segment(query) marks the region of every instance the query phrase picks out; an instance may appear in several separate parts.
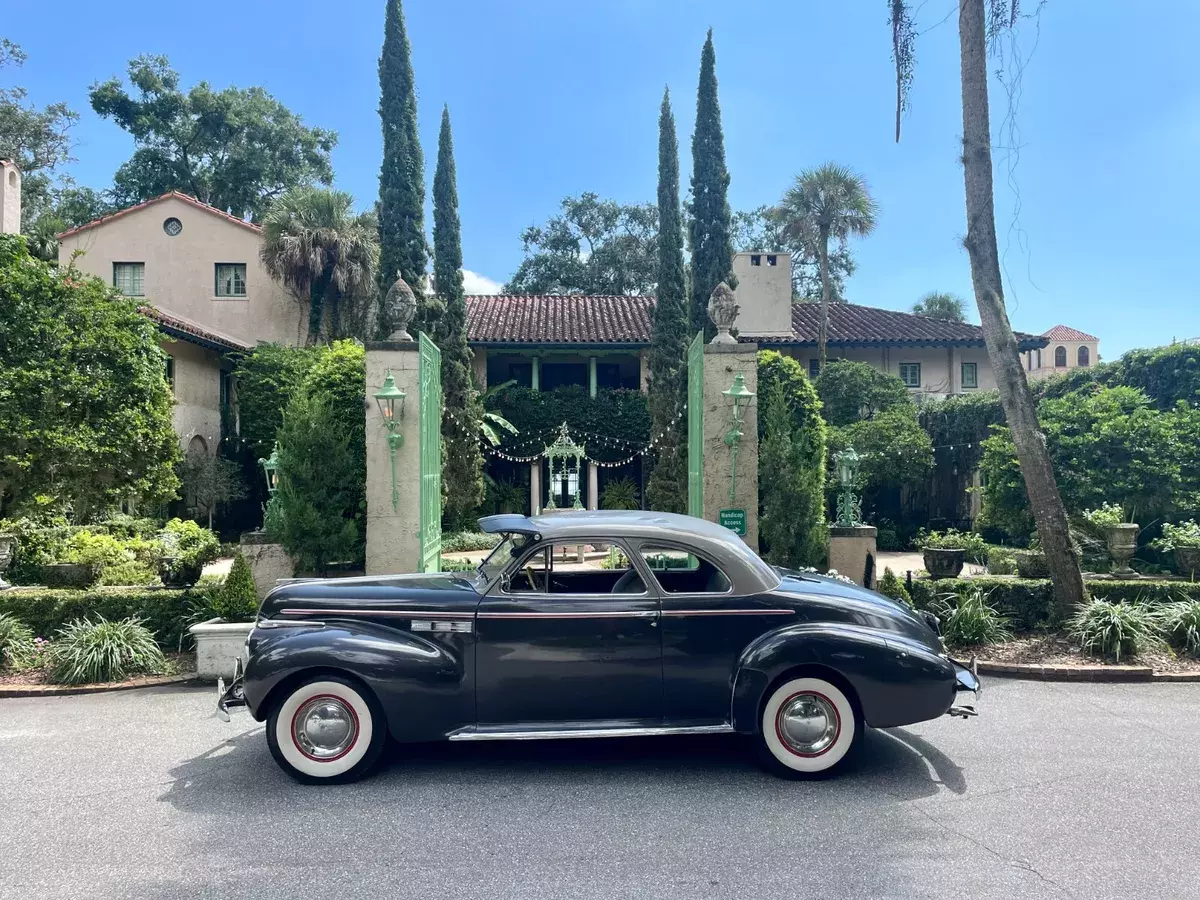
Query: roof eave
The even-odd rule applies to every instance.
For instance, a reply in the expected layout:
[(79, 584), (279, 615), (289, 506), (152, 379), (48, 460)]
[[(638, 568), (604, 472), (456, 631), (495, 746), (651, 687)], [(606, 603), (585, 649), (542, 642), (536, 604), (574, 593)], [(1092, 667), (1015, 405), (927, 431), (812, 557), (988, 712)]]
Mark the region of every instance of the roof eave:
[(469, 340), (469, 345), (489, 349), (507, 349), (533, 351), (548, 349), (561, 350), (630, 350), (646, 348), (650, 346), (650, 341), (636, 342), (563, 342), (541, 341), (513, 341)]

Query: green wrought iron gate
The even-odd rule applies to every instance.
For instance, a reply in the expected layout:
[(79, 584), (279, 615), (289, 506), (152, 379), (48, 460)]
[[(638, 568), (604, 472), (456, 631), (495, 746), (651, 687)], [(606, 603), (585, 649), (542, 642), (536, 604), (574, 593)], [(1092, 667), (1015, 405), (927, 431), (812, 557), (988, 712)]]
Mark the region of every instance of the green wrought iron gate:
[(425, 333), (419, 333), (419, 447), (420, 469), (420, 572), (440, 572), (442, 502), (441, 479), (441, 422), (442, 414), (441, 355), (439, 349)]
[(688, 515), (703, 518), (703, 331), (697, 333), (688, 350), (687, 363), (688, 478)]

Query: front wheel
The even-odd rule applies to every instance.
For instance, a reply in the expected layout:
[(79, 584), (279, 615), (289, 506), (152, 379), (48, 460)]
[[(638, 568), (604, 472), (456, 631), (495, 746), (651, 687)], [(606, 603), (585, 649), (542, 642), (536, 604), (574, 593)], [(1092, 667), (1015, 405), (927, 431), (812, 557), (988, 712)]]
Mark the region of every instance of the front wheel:
[(279, 766), (298, 782), (309, 784), (351, 782), (363, 777), (377, 761), (385, 743), (387, 730), (377, 703), (367, 690), (348, 680), (333, 676), (318, 676), (295, 686), (274, 709), (268, 719), (266, 731), (269, 749)]
[(839, 687), (823, 679), (812, 677), (801, 677), (781, 683), (769, 696), (764, 706), (760, 725), (759, 742), (760, 756), (768, 769), (780, 776), (794, 778), (826, 773), (838, 766), (847, 757), (862, 729), (862, 723), (853, 703)]

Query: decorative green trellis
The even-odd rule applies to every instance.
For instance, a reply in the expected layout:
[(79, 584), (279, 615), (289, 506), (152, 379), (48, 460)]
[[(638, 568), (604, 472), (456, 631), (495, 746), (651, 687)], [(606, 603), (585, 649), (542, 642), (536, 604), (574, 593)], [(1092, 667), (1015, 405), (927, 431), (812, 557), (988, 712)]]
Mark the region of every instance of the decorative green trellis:
[(552, 511), (558, 508), (555, 502), (555, 461), (561, 461), (560, 473), (567, 475), (570, 471), (570, 466), (573, 461), (576, 476), (572, 507), (575, 511), (584, 509), (580, 496), (580, 485), (582, 470), (582, 460), (586, 453), (586, 447), (576, 444), (570, 435), (567, 424), (563, 421), (558, 430), (558, 435), (555, 441), (543, 450), (549, 466), (548, 499), (544, 510)]

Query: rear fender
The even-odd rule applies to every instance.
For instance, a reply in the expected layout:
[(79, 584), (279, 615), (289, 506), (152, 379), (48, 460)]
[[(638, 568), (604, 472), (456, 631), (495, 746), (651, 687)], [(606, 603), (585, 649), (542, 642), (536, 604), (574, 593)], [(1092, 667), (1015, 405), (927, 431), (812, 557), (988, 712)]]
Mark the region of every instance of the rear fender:
[(330, 621), (317, 625), (255, 628), (251, 635), (249, 660), (245, 675), (244, 688), (248, 708), (259, 722), (268, 716), (279, 694), (307, 671), (342, 672), (363, 682), (375, 695), (382, 706), (393, 736), (400, 740), (425, 740), (443, 736), (447, 731), (473, 721), (474, 705), (464, 636), (437, 642), (391, 627), (368, 621)]
[(852, 691), (867, 724), (877, 727), (888, 727), (922, 721), (943, 714), (953, 700), (954, 667), (947, 660), (906, 647), (902, 652), (873, 630), (845, 623), (798, 623), (764, 634), (747, 647), (741, 657), (735, 679), (731, 714), (735, 731), (754, 734), (759, 728), (759, 714), (766, 691), (789, 670), (805, 667), (826, 670)]

